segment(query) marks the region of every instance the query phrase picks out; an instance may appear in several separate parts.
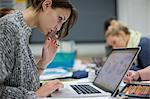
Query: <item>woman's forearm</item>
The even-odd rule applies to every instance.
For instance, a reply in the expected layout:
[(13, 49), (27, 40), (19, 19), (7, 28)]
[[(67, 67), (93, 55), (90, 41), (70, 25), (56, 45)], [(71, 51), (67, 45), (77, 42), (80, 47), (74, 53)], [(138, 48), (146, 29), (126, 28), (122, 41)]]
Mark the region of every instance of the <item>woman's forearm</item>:
[(39, 75), (41, 75), (45, 68), (46, 68), (46, 64), (44, 64), (40, 59), (38, 63), (37, 62), (37, 67)]
[(147, 67), (141, 70), (138, 70), (138, 71), (140, 74), (141, 80), (150, 80), (150, 66)]

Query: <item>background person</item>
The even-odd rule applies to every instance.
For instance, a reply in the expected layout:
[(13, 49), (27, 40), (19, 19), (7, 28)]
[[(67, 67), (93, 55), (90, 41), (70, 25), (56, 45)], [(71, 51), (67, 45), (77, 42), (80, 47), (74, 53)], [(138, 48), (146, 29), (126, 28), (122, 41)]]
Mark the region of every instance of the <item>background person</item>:
[(120, 23), (120, 22), (116, 20), (113, 20), (112, 19), (111, 24), (108, 28), (105, 34), (107, 43), (109, 45), (113, 47), (111, 48), (132, 48), (139, 47), (140, 45), (141, 49), (141, 50), (137, 58), (137, 60), (133, 66), (130, 68), (133, 70), (137, 70), (142, 69), (148, 66), (149, 64), (150, 66), (150, 39), (146, 37), (141, 37), (141, 33), (129, 29), (125, 26)]

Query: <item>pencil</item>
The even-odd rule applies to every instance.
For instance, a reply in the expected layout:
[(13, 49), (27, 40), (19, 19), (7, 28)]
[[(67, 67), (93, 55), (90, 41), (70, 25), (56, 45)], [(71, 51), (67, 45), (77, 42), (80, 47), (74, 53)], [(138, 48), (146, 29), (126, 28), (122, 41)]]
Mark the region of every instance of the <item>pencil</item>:
[(128, 90), (129, 87), (126, 87), (123, 91), (124, 94), (126, 94)]
[(150, 86), (149, 89), (148, 93), (150, 96)]

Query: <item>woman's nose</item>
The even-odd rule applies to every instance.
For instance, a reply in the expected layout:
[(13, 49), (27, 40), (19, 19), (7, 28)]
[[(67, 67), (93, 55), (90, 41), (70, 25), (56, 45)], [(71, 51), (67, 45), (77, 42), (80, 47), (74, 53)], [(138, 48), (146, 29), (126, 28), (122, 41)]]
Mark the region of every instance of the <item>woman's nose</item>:
[(117, 48), (117, 46), (113, 45), (113, 48)]

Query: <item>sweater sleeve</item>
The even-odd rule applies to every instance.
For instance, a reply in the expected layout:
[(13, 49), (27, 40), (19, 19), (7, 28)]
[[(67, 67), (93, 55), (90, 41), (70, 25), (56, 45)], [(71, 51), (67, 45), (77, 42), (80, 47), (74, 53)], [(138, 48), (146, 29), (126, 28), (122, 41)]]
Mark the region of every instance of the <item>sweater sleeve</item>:
[(32, 99), (36, 98), (35, 93), (32, 91), (30, 91), (22, 87), (10, 86), (4, 82), (6, 82), (6, 77), (7, 79), (10, 75), (11, 77), (11, 70), (12, 70), (14, 66), (14, 61), (15, 63), (14, 59), (15, 55), (14, 57), (14, 39), (12, 34), (14, 33), (10, 33), (14, 30), (11, 28), (12, 29), (7, 28), (9, 27), (8, 23), (6, 27), (6, 25), (0, 25), (0, 99)]
[(36, 98), (35, 93), (33, 91), (29, 91), (22, 87), (16, 87), (14, 86), (15, 87), (5, 85), (5, 81), (4, 83), (5, 78), (9, 76), (10, 70), (7, 69), (7, 67), (4, 62), (3, 59), (4, 56), (3, 55), (5, 54), (1, 53), (0, 54), (0, 67), (1, 65), (0, 74), (0, 98), (3, 99), (32, 99)]
[(150, 39), (145, 37), (141, 38), (141, 40), (139, 46), (141, 46), (141, 52), (139, 53), (138, 60), (138, 66), (137, 67), (141, 69), (142, 69), (150, 65)]

